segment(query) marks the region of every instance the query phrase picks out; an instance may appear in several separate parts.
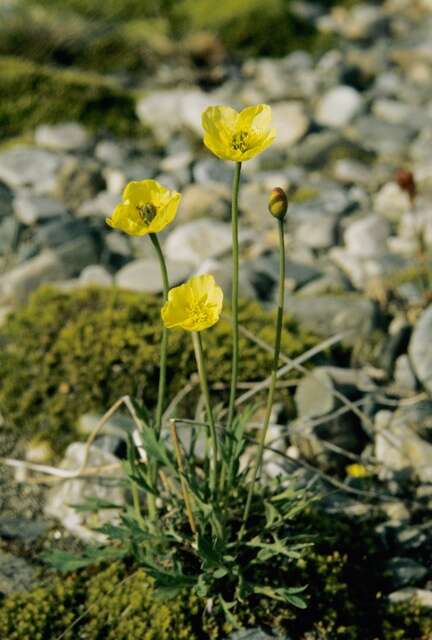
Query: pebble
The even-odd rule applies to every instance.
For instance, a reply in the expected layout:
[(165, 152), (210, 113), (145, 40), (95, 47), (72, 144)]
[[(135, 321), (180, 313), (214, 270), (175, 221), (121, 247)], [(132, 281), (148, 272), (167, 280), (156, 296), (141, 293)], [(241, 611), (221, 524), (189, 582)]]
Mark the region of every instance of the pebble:
[[(152, 258), (135, 260), (129, 263), (118, 271), (115, 277), (115, 284), (124, 289), (141, 292), (154, 293), (160, 293), (163, 289), (163, 283), (158, 260)], [(169, 259), (167, 262), (170, 286), (173, 286), (182, 282), (191, 274), (191, 265), (187, 262), (177, 261)]]
[(207, 218), (203, 218), (192, 222), (181, 224), (171, 231), (167, 237), (164, 247), (166, 255), (169, 259), (187, 263), (197, 267), (205, 260), (209, 258), (215, 258), (222, 255), (230, 249), (232, 245), (232, 238), (230, 225)]
[(53, 125), (40, 125), (35, 129), (34, 138), (37, 145), (43, 147), (56, 151), (74, 151), (86, 149), (90, 142), (90, 136), (84, 127), (75, 122), (70, 122)]
[(336, 128), (346, 126), (360, 111), (363, 104), (363, 100), (361, 94), (351, 86), (340, 86), (332, 88), (320, 98), (315, 115), (317, 122), (322, 125)]

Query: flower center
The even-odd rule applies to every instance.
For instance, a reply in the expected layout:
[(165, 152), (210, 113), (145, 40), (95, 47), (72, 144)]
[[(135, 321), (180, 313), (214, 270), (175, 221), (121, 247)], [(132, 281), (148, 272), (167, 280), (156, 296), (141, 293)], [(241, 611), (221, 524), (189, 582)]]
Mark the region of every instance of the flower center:
[(207, 302), (207, 295), (205, 295), (200, 299), (188, 305), (188, 314), (193, 323), (196, 324), (204, 323), (208, 320), (212, 310), (216, 305), (211, 303)]
[(136, 207), (140, 221), (148, 227), (157, 215), (157, 209), (155, 205), (151, 203), (147, 203), (143, 204), (139, 203)]
[(233, 149), (236, 151), (244, 152), (248, 150), (248, 141), (249, 133), (245, 131), (241, 131), (233, 135), (231, 144)]

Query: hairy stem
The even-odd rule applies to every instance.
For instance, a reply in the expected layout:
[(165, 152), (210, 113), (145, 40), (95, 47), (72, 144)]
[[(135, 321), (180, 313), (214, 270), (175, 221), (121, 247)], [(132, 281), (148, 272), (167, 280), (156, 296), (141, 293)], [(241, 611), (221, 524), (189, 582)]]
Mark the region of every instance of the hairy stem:
[(198, 332), (193, 332), (192, 335), (196, 361), (201, 384), (201, 388), (205, 402), (209, 425), (210, 425), (211, 451), (210, 471), (211, 475), (211, 488), (214, 493), (217, 486), (218, 460), (218, 442), (215, 423), (211, 405), (207, 379), (207, 375), (204, 358), (201, 334)]
[(285, 253), (284, 230), (284, 220), (278, 220), (279, 240), (279, 283), (278, 302), (274, 349), (274, 356), (271, 374), (271, 383), (269, 389), (267, 401), (266, 412), (262, 429), (259, 437), (257, 454), (252, 472), (252, 476), (244, 512), (242, 526), (240, 530), (240, 539), (243, 535), (250, 512), (254, 488), (262, 463), (266, 438), (269, 426), (277, 379), (277, 375), (280, 352), (283, 319), (285, 288)]

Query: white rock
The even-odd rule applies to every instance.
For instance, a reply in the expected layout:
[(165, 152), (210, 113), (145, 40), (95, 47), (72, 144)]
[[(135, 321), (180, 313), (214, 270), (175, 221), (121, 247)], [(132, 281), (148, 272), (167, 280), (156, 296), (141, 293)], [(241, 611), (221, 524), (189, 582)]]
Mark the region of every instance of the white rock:
[(90, 141), (90, 136), (84, 127), (78, 123), (73, 122), (50, 125), (41, 125), (36, 128), (34, 136), (36, 144), (57, 151), (71, 151), (81, 149), (87, 147)]
[(399, 221), (403, 214), (409, 211), (411, 208), (409, 197), (407, 193), (401, 189), (397, 183), (393, 182), (389, 182), (384, 184), (374, 198), (374, 209), (376, 213), (384, 216), (388, 219), (393, 222)]
[(205, 218), (192, 221), (179, 226), (170, 233), (165, 243), (165, 250), (166, 256), (172, 260), (179, 260), (198, 267), (205, 259), (218, 257), (230, 249), (232, 245), (231, 230), (230, 225)]
[(202, 136), (201, 119), (202, 111), (212, 104), (216, 104), (214, 95), (203, 92), (196, 88), (179, 88), (177, 89), (169, 89), (153, 92), (139, 100), (137, 107), (137, 114), (142, 123), (150, 127), (159, 141), (163, 143), (168, 142), (173, 133), (186, 127), (198, 136)]
[(113, 277), (103, 266), (95, 264), (96, 265), (89, 265), (83, 269), (79, 277), (80, 284), (84, 285), (88, 285), (111, 286), (113, 283)]
[[(115, 522), (119, 512), (114, 509), (99, 509), (97, 513), (79, 512), (72, 505), (83, 503), (86, 499), (97, 498), (120, 506), (124, 505), (124, 492), (120, 485), (120, 481), (122, 476), (121, 463), (115, 456), (94, 446), (91, 446), (86, 466), (95, 467), (118, 464), (118, 469), (114, 468), (110, 470), (109, 477), (99, 481), (95, 476), (90, 479), (70, 479), (56, 485), (48, 493), (45, 508), (45, 514), (60, 521), (67, 530), (85, 540), (91, 540), (104, 541), (105, 536), (92, 530), (105, 524)], [(85, 443), (75, 442), (68, 446), (60, 468), (71, 470), (78, 470), (84, 461)]]
[(16, 217), (22, 224), (31, 225), (38, 221), (58, 216), (66, 215), (67, 211), (64, 205), (60, 202), (48, 197), (31, 195), (27, 193), (22, 193), (18, 195), (13, 204)]
[(386, 243), (391, 231), (387, 220), (377, 215), (369, 215), (352, 223), (347, 229), (344, 234), (344, 238), (347, 250), (354, 255), (364, 257), (368, 257), (380, 255), (386, 252), (387, 247)]
[(272, 125), (276, 130), (276, 137), (273, 147), (282, 149), (292, 145), (299, 141), (306, 133), (309, 127), (309, 120), (305, 112), (301, 102), (293, 101), (288, 101), (275, 104), (272, 108)]
[[(163, 286), (159, 263), (157, 259), (151, 258), (144, 258), (131, 262), (118, 271), (115, 277), (116, 286), (129, 290), (141, 292), (158, 293), (162, 291)], [(173, 286), (185, 280), (191, 272), (191, 265), (181, 261), (168, 259), (167, 264), (170, 286)]]
[(78, 209), (77, 214), (80, 217), (90, 217), (95, 216), (104, 218), (111, 216), (114, 209), (120, 202), (119, 195), (112, 193), (109, 191), (102, 191), (93, 199), (85, 201)]
[(58, 156), (48, 151), (37, 149), (19, 146), (0, 153), (0, 179), (13, 187), (22, 186), (33, 186), (39, 183), (47, 184), (53, 181), (56, 172), (60, 164), (60, 160)]
[(23, 300), (42, 283), (64, 279), (65, 275), (63, 267), (59, 258), (53, 250), (46, 250), (37, 256), (17, 266), (0, 277), (0, 299), (5, 301), (15, 299)]
[(405, 603), (414, 600), (422, 607), (429, 609), (432, 609), (432, 591), (430, 590), (415, 588), (411, 587), (407, 587), (400, 590), (394, 592), (389, 595), (390, 602), (397, 604)]
[(349, 86), (340, 85), (330, 90), (322, 96), (318, 104), (315, 116), (318, 123), (331, 127), (342, 127), (346, 125), (360, 112), (363, 102), (361, 94), (353, 88)]

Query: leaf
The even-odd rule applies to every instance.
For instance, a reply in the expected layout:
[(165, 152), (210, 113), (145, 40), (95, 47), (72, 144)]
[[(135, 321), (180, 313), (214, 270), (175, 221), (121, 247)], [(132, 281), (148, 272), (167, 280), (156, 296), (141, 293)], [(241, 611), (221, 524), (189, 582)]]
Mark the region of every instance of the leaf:
[(260, 594), (276, 600), (286, 602), (298, 608), (305, 609), (307, 605), (303, 598), (294, 594), (304, 591), (308, 586), (301, 587), (285, 588), (276, 588), (266, 585), (262, 586), (254, 585), (253, 588), (254, 593)]
[(70, 572), (90, 565), (94, 565), (104, 561), (109, 561), (118, 560), (124, 558), (126, 554), (126, 550), (116, 547), (87, 547), (84, 551), (82, 555), (78, 555), (59, 550), (51, 552), (47, 552), (41, 555), (42, 559), (53, 567), (62, 572)]
[(96, 512), (101, 509), (123, 509), (123, 505), (119, 505), (103, 499), (95, 497), (89, 497), (84, 502), (72, 504), (68, 505), (73, 508), (78, 512)]
[(165, 445), (162, 440), (158, 440), (156, 434), (152, 429), (144, 428), (140, 434), (143, 442), (143, 445), (149, 458), (157, 461), (174, 472), (177, 477), (177, 470), (169, 454)]

